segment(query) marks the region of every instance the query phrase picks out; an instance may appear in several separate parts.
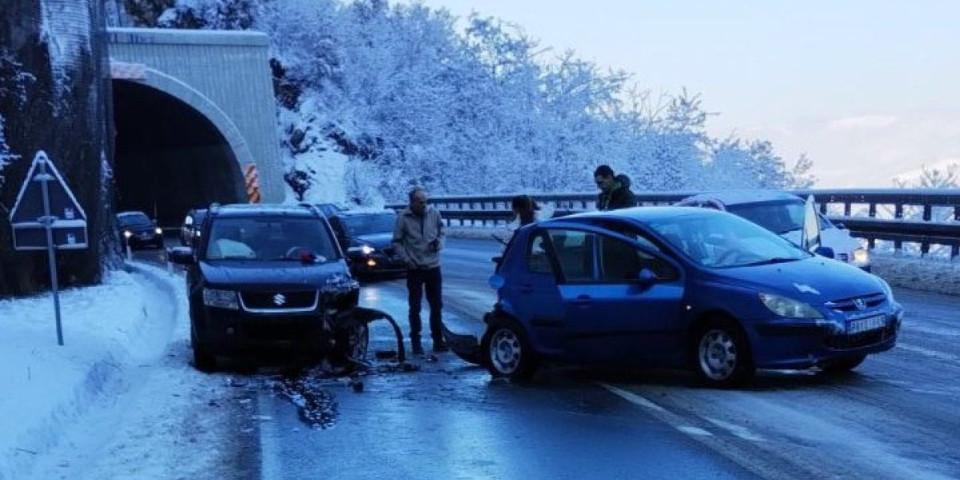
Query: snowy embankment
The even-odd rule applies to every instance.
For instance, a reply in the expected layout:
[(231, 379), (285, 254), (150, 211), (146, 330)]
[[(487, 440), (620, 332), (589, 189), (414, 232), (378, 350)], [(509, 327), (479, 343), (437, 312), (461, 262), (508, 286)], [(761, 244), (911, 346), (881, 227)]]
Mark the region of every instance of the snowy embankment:
[(910, 289), (950, 295), (960, 295), (960, 262), (943, 258), (926, 257), (922, 258), (905, 254), (883, 253), (871, 252), (872, 256), (873, 273), (886, 280), (891, 285)]
[(132, 371), (162, 355), (172, 337), (180, 303), (176, 289), (180, 280), (160, 269), (138, 266), (126, 271), (109, 272), (102, 285), (60, 292), (64, 346), (58, 345), (53, 300), (50, 293), (33, 297), (0, 301), (0, 379), (3, 383), (0, 401), (0, 479), (22, 478), (40, 460), (58, 444), (65, 429), (101, 402), (125, 391)]
[[(960, 262), (944, 258), (930, 257), (923, 258), (906, 253), (889, 253), (871, 250), (872, 272), (885, 280), (893, 286), (929, 292), (960, 296)], [(505, 227), (448, 227), (447, 234), (452, 237), (473, 239), (494, 240), (494, 236), (507, 240), (512, 236), (512, 230)]]

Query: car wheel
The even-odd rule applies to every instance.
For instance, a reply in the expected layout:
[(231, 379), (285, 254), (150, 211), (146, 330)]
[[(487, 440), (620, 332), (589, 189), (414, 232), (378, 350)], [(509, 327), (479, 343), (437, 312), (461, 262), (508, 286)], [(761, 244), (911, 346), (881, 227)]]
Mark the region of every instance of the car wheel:
[(537, 366), (536, 355), (522, 328), (514, 322), (504, 322), (491, 325), (487, 330), (481, 342), (484, 363), (493, 377), (498, 378), (507, 378), (513, 380), (527, 380), (532, 376)]
[(367, 323), (362, 323), (341, 329), (338, 333), (335, 340), (334, 353), (334, 361), (342, 365), (345, 369), (350, 370), (354, 369), (357, 364), (362, 364), (365, 360), (367, 355), (369, 344), (369, 329)]
[(216, 370), (216, 358), (206, 345), (205, 345), (198, 339), (192, 324), (191, 327), (191, 345), (193, 353), (193, 363), (195, 368), (199, 371), (209, 373)]
[(819, 366), (822, 371), (826, 373), (845, 373), (859, 366), (865, 359), (867, 355), (860, 355), (856, 356), (822, 362)]
[(699, 329), (694, 337), (694, 368), (701, 380), (709, 386), (724, 388), (741, 384), (753, 376), (755, 371), (748, 342), (741, 328), (734, 321), (714, 321)]

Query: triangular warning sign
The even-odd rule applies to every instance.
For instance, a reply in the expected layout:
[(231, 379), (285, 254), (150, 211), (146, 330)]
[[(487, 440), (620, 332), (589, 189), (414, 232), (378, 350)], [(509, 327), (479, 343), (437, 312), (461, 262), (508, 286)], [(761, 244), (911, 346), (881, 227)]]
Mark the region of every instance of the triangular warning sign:
[(86, 220), (86, 215), (54, 164), (47, 157), (44, 151), (38, 151), (20, 190), (15, 204), (10, 214), (10, 224), (37, 222), (40, 218), (45, 216), (42, 191), (43, 183), (47, 184), (49, 199), (49, 215), (56, 220)]

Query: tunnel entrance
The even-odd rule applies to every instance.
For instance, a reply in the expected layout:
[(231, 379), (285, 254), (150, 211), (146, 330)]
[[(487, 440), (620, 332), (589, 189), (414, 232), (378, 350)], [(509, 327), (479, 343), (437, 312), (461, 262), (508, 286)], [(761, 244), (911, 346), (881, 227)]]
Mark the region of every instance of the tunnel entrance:
[(177, 98), (153, 87), (125, 80), (114, 80), (112, 84), (115, 134), (115, 151), (114, 174), (116, 211), (139, 210), (156, 219), (159, 226), (166, 228), (180, 226), (187, 212), (192, 208), (206, 208), (211, 202), (228, 203), (246, 202), (245, 185), (235, 154), (229, 144), (211, 121), (191, 106)]

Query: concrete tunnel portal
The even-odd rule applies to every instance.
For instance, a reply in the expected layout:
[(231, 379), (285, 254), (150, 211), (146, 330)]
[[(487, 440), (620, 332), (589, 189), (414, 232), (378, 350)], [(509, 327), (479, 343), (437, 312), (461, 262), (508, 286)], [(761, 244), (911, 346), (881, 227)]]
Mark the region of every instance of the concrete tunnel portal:
[(193, 208), (204, 208), (213, 202), (226, 203), (246, 202), (245, 182), (235, 152), (218, 128), (204, 114), (176, 97), (152, 86), (132, 81), (114, 79), (112, 83), (115, 138), (115, 155), (113, 169), (115, 188), (115, 211), (138, 210), (157, 220), (158, 225), (165, 228), (179, 227), (187, 211)]

